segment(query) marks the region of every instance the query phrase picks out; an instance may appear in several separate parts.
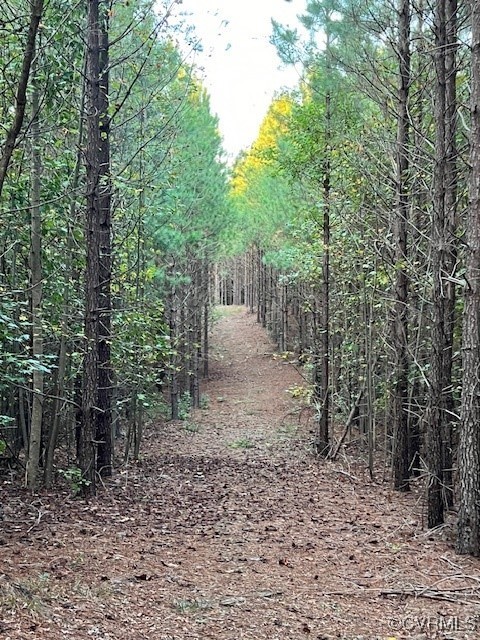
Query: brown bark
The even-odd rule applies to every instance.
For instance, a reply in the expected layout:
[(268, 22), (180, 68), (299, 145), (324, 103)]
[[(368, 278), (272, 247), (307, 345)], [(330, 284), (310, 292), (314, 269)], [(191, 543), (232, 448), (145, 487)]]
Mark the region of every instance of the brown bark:
[(460, 432), (458, 454), (459, 497), (458, 535), (456, 548), (458, 552), (480, 556), (480, 380), (479, 376), (480, 366), (480, 4), (475, 0), (470, 0), (472, 33), (471, 54), (471, 147), (470, 157), (471, 172), (469, 205), (465, 223), (466, 266), (463, 323), (463, 376)]
[(325, 98), (325, 160), (323, 170), (322, 196), (323, 200), (323, 245), (322, 278), (320, 305), (320, 336), (318, 342), (319, 349), (317, 366), (319, 370), (316, 381), (314, 393), (318, 407), (317, 426), (315, 438), (315, 449), (318, 454), (325, 457), (329, 455), (330, 439), (329, 435), (330, 423), (330, 407), (331, 403), (330, 384), (330, 254), (330, 219), (331, 197), (331, 172), (330, 155), (331, 133), (331, 97), (328, 92)]
[(203, 312), (203, 338), (202, 347), (203, 369), (203, 377), (208, 379), (209, 371), (209, 328), (210, 306), (210, 273), (209, 262), (207, 258), (205, 258), (203, 264), (203, 285), (204, 289)]
[(451, 467), (451, 428), (453, 404), (451, 385), (455, 307), (455, 290), (452, 278), (456, 262), (455, 230), (456, 224), (456, 89), (455, 85), (456, 75), (455, 49), (456, 45), (456, 0), (439, 0), (436, 5), (435, 20), (435, 59), (436, 81), (434, 112), (436, 127), (434, 182), (434, 203), (432, 232), (433, 242), (433, 292), (432, 352), (428, 417), (427, 456), (429, 475), (428, 498), (428, 525), (433, 527), (443, 523), (443, 509), (450, 501), (447, 496), (445, 482), (446, 474), (451, 487), (451, 473), (444, 470)]
[(100, 263), (100, 200), (99, 196), (100, 180), (100, 151), (101, 147), (100, 134), (100, 53), (99, 0), (87, 0), (88, 15), (87, 24), (86, 103), (86, 148), (85, 152), (86, 174), (86, 198), (85, 231), (86, 253), (85, 286), (85, 349), (83, 367), (82, 416), (79, 443), (79, 463), (84, 482), (82, 488), (85, 494), (95, 493), (96, 470), (98, 395), (99, 357), (99, 305)]
[(435, 12), (435, 52), (434, 56), (436, 77), (434, 97), (434, 115), (436, 130), (433, 194), (432, 249), (433, 288), (432, 293), (433, 312), (432, 327), (432, 349), (427, 421), (427, 436), (428, 494), (428, 527), (434, 527), (442, 524), (444, 519), (442, 494), (443, 476), (442, 438), (445, 422), (445, 412), (444, 393), (445, 385), (444, 354), (446, 343), (444, 279), (445, 273), (446, 239), (445, 184), (446, 156), (445, 146), (446, 84), (445, 53), (446, 49), (446, 11), (445, 0), (438, 0)]
[(457, 228), (457, 210), (458, 152), (456, 143), (458, 114), (457, 95), (457, 60), (458, 38), (457, 0), (446, 0), (446, 34), (447, 46), (445, 59), (446, 77), (446, 163), (445, 176), (446, 188), (445, 199), (447, 252), (445, 260), (446, 280), (444, 284), (446, 293), (445, 310), (445, 326), (446, 344), (444, 358), (445, 384), (444, 390), (445, 400), (446, 422), (443, 435), (443, 461), (445, 498), (447, 506), (451, 507), (453, 503), (453, 465), (452, 454), (453, 444), (452, 440), (454, 404), (452, 382), (452, 371), (454, 348), (454, 333), (456, 317), (455, 309), (457, 296), (455, 283), (452, 278), (455, 274), (458, 253), (456, 236)]
[(408, 184), (409, 160), (409, 139), (410, 129), (408, 109), (409, 91), (411, 78), (410, 59), (410, 33), (411, 13), (410, 0), (400, 0), (399, 9), (399, 38), (398, 47), (399, 69), (396, 171), (396, 211), (394, 227), (395, 255), (395, 267), (396, 273), (394, 295), (395, 299), (393, 323), (392, 323), (395, 358), (394, 366), (395, 378), (392, 392), (393, 444), (393, 475), (395, 488), (402, 491), (409, 491), (409, 447), (408, 418), (406, 410), (408, 399), (408, 373), (409, 369), (408, 356), (408, 280), (406, 268), (407, 246), (407, 226), (409, 206)]
[(172, 420), (178, 420), (179, 416), (179, 380), (178, 371), (179, 359), (177, 351), (179, 344), (178, 315), (178, 303), (179, 305), (177, 290), (173, 280), (175, 276), (174, 271), (175, 264), (173, 262), (171, 274), (172, 282), (170, 288), (168, 309), (169, 317), (169, 332), (171, 351), (169, 366), (171, 416)]
[[(32, 105), (33, 116), (31, 130), (32, 134), (31, 155), (32, 164), (31, 181), (31, 245), (30, 254), (31, 288), (32, 338), (32, 357), (37, 360), (43, 357), (43, 332), (42, 309), (43, 282), (42, 271), (42, 221), (40, 204), (41, 174), (39, 113), (39, 90), (35, 77), (35, 62), (32, 69), (34, 89), (33, 88)], [(27, 484), (31, 489), (36, 486), (38, 479), (42, 431), (44, 395), (44, 373), (40, 368), (35, 368), (32, 375), (32, 402), (27, 467)]]
[(112, 253), (111, 232), (112, 223), (111, 218), (110, 136), (109, 101), (109, 71), (108, 11), (106, 6), (101, 4), (99, 20), (99, 125), (100, 133), (98, 194), (99, 234), (99, 333), (98, 356), (99, 360), (98, 377), (98, 404), (96, 438), (98, 443), (97, 456), (97, 469), (102, 476), (106, 477), (112, 475), (113, 442), (112, 433), (112, 401), (113, 373), (111, 363), (111, 315), (112, 311), (111, 292)]

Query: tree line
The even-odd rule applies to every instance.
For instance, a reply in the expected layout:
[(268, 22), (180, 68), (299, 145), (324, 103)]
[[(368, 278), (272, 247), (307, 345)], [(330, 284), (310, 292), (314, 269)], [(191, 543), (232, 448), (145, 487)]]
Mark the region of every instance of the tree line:
[(458, 509), (457, 551), (480, 555), (479, 319), (480, 315), (479, 100), (479, 60), (480, 10), (477, 2), (391, 0), (309, 0), (297, 30), (275, 25), (273, 40), (284, 63), (304, 64), (300, 89), (279, 94), (272, 104), (253, 147), (235, 162), (230, 197), (238, 224), (237, 243), (224, 267), (226, 282), (232, 283), (232, 301), (245, 303), (271, 331), (281, 350), (297, 351), (311, 382), (310, 392), (316, 411), (315, 449), (324, 457), (338, 456), (338, 440), (333, 439), (333, 428), (340, 421), (357, 424), (367, 445), (369, 472), (375, 473), (375, 452), (381, 447), (390, 461), (393, 484), (401, 492), (420, 482), (425, 488), (429, 528), (443, 524), (447, 511)]
[(251, 148), (240, 155), (231, 171), (226, 168), (216, 119), (211, 113), (208, 96), (177, 40), (190, 38), (170, 18), (177, 2), (82, 0), (74, 4), (58, 0), (7, 0), (1, 20), (0, 75), (0, 336), (2, 343), (0, 383), (0, 461), (4, 468), (15, 469), (29, 487), (50, 486), (61, 474), (71, 477), (85, 495), (94, 493), (100, 478), (111, 475), (113, 465), (139, 456), (144, 423), (167, 400), (169, 417), (178, 418), (183, 404), (200, 405), (200, 379), (208, 373), (212, 301), (245, 304), (269, 328), (282, 351), (295, 351), (310, 382), (308, 391), (316, 411), (315, 450), (320, 457), (337, 457), (345, 432), (334, 439), (334, 426), (356, 424), (366, 445), (370, 473), (374, 476), (380, 447), (390, 463), (394, 488), (407, 492), (415, 482), (425, 486), (429, 527), (440, 526), (451, 508), (458, 509), (457, 551), (480, 556), (480, 403), (478, 399), (480, 290), (480, 9), (474, 0), (308, 0), (298, 31), (275, 23), (272, 39), (284, 63), (303, 65), (300, 87), (277, 95)]
[(60, 473), (74, 479), (84, 494), (94, 493), (99, 478), (111, 475), (113, 463), (138, 457), (145, 419), (161, 402), (167, 381), (169, 414), (176, 419), (180, 400), (199, 404), (199, 380), (208, 368), (209, 277), (227, 227), (227, 175), (217, 121), (210, 111), (209, 99), (193, 65), (186, 60), (188, 47), (176, 45), (176, 39), (189, 40), (189, 31), (171, 17), (178, 2), (84, 0), (80, 2), (7, 0), (0, 22), (1, 44), (0, 116), (2, 124), (0, 166), (0, 334), (2, 345), (0, 383), (0, 449), (2, 466), (18, 469), (29, 487), (51, 486)]

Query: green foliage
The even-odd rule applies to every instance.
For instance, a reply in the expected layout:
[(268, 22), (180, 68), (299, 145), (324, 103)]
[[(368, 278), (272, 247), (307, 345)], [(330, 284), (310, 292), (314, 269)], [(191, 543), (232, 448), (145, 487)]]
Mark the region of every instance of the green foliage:
[[(188, 350), (198, 348), (191, 338), (193, 318), (171, 336), (168, 321), (172, 298), (176, 296), (182, 313), (194, 290), (198, 269), (213, 264), (230, 232), (231, 217), (227, 202), (227, 174), (216, 117), (212, 116), (208, 95), (176, 44), (173, 29), (165, 19), (172, 3), (143, 1), (116, 3), (109, 14), (110, 56), (110, 139), (113, 218), (112, 293), (113, 300), (111, 353), (115, 382), (113, 413), (126, 423), (136, 412), (149, 414), (169, 376), (181, 374), (190, 367)], [(53, 411), (58, 411), (60, 439), (74, 428), (75, 412), (62, 408), (78, 406), (84, 357), (84, 274), (86, 258), (83, 216), (85, 205), (84, 155), (85, 145), (83, 90), (85, 43), (85, 7), (56, 0), (47, 3), (41, 29), (36, 81), (42, 95), (40, 119), (41, 190), (44, 356), (32, 358), (31, 290), (29, 265), (31, 177), (29, 135), (23, 136), (15, 150), (0, 204), (0, 253), (3, 259), (0, 268), (0, 398), (5, 419), (0, 425), (12, 427), (1, 436), (16, 452), (25, 435), (20, 433), (19, 407), (28, 412), (33, 372), (40, 369), (45, 375), (46, 442), (54, 419)], [(2, 27), (0, 123), (4, 134), (10, 125), (30, 5), (22, 0), (9, 5), (9, 15)], [(73, 468), (62, 473), (76, 490), (83, 487)], [(60, 382), (66, 405), (56, 397)], [(60, 371), (60, 354), (65, 353), (64, 368)], [(188, 417), (187, 403), (185, 398), (183, 412)]]
[(189, 433), (197, 433), (201, 430), (201, 426), (197, 423), (186, 421), (183, 427), (186, 432)]
[(84, 488), (89, 486), (90, 482), (83, 477), (81, 469), (75, 466), (73, 466), (66, 469), (59, 469), (58, 471), (59, 475), (63, 477), (67, 482), (71, 491), (75, 496), (80, 494)]
[(232, 253), (244, 251), (248, 247), (252, 245), (268, 250), (274, 248), (281, 251), (284, 246), (285, 236), (282, 232), (289, 222), (298, 205), (298, 190), (285, 173), (278, 159), (283, 152), (286, 143), (286, 134), (290, 126), (291, 113), (294, 103), (292, 96), (284, 93), (275, 99), (261, 127), (258, 138), (248, 153), (239, 158), (234, 168), (231, 183), (230, 202), (235, 215), (234, 232), (234, 240), (230, 246)]
[(180, 420), (185, 421), (189, 419), (191, 414), (192, 406), (192, 399), (189, 391), (184, 391), (181, 396), (178, 403), (178, 415)]
[(305, 386), (303, 385), (294, 385), (287, 390), (289, 394), (290, 394), (292, 398), (305, 400), (308, 404), (312, 401), (313, 393), (313, 387), (310, 385)]
[(1, 367), (0, 380), (0, 391), (7, 389), (12, 385), (27, 385), (34, 370), (38, 370), (50, 374), (54, 368), (54, 355), (46, 354), (41, 358), (30, 356), (30, 334), (31, 326), (24, 304), (11, 301), (3, 301), (0, 316), (0, 343), (1, 347), (0, 360)]
[[(254, 247), (251, 255), (259, 256), (272, 283), (263, 285), (267, 292), (258, 292), (260, 311), (263, 302), (264, 324), (280, 326), (279, 307), (285, 300), (293, 317), (283, 335), (301, 315), (304, 326), (292, 329), (306, 363), (302, 371), (306, 378), (318, 380), (319, 327), (323, 321), (324, 261), (326, 248), (329, 256), (329, 325), (330, 331), (333, 405), (347, 416), (352, 399), (352, 390), (365, 382), (367, 365), (373, 370), (371, 382), (379, 396), (371, 404), (376, 412), (390, 382), (382, 387), (380, 372), (388, 378), (388, 325), (391, 319), (392, 284), (398, 264), (391, 264), (392, 212), (395, 208), (395, 138), (394, 98), (398, 81), (392, 48), (388, 43), (392, 24), (386, 20), (388, 13), (385, 3), (374, 2), (376, 25), (366, 4), (355, 0), (321, 0), (307, 3), (300, 29), (293, 30), (274, 25), (274, 41), (284, 62), (303, 62), (304, 71), (299, 91), (288, 95), (289, 107), (280, 115), (276, 98), (253, 146), (237, 163), (233, 170), (230, 195), (238, 226), (236, 252)], [(298, 397), (310, 397), (313, 389), (307, 385), (291, 390)], [(415, 223), (425, 230), (425, 210), (419, 207)], [(411, 272), (411, 282), (415, 282), (421, 259), (416, 265), (401, 264)], [(329, 215), (329, 239), (326, 247), (324, 238), (324, 221), (326, 211)], [(426, 148), (415, 158), (419, 166), (425, 167)], [(424, 136), (428, 140), (430, 116), (422, 112), (427, 124)], [(419, 99), (411, 108), (420, 110), (426, 107)], [(423, 300), (425, 289), (418, 289), (417, 296)], [(262, 266), (254, 264), (253, 270), (262, 272)], [(417, 367), (412, 367), (412, 375), (418, 377)], [(424, 188), (423, 175), (418, 182)]]
[(210, 404), (210, 399), (208, 395), (209, 394), (200, 394), (199, 408), (203, 410), (207, 410), (209, 408)]
[(229, 446), (234, 449), (250, 449), (255, 447), (255, 445), (253, 441), (249, 438), (245, 437), (246, 438), (241, 438), (237, 440), (230, 443)]

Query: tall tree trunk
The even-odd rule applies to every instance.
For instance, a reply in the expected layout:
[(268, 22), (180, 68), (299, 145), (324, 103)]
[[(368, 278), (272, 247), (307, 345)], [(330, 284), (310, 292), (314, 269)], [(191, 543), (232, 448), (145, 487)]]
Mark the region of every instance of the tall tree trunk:
[(100, 86), (100, 32), (99, 0), (87, 0), (87, 37), (86, 92), (86, 149), (85, 153), (86, 171), (86, 206), (85, 231), (86, 253), (85, 286), (85, 349), (83, 366), (82, 417), (79, 442), (79, 462), (83, 478), (82, 490), (86, 494), (95, 494), (98, 409), (99, 361), (100, 255), (100, 179), (101, 175), (100, 164), (101, 159), (100, 120), (101, 113)]
[[(31, 246), (30, 253), (31, 287), (32, 339), (32, 357), (36, 360), (42, 359), (43, 353), (42, 296), (42, 223), (40, 203), (41, 171), (40, 144), (40, 127), (39, 123), (40, 97), (36, 73), (36, 62), (34, 61), (32, 68), (33, 83), (32, 104), (33, 113), (31, 131), (32, 139), (31, 150), (32, 168), (31, 191)], [(29, 439), (27, 469), (27, 485), (31, 488), (36, 486), (38, 478), (42, 432), (44, 393), (44, 374), (40, 367), (35, 367), (32, 376), (32, 404)]]
[(323, 250), (320, 322), (320, 338), (319, 342), (320, 352), (319, 374), (318, 387), (315, 392), (316, 398), (319, 408), (315, 448), (318, 454), (326, 457), (329, 453), (330, 406), (331, 402), (330, 389), (330, 356), (329, 352), (330, 346), (330, 224), (331, 190), (330, 144), (331, 136), (331, 97), (328, 92), (325, 98), (325, 159), (322, 195), (323, 199)]
[(171, 268), (171, 277), (168, 308), (169, 318), (169, 333), (171, 350), (170, 355), (169, 372), (171, 415), (172, 420), (179, 420), (179, 377), (178, 372), (179, 356), (178, 352), (179, 346), (178, 311), (178, 306), (179, 302), (176, 285), (174, 281), (175, 275), (175, 263)]
[(257, 316), (257, 321), (259, 324), (262, 320), (262, 299), (263, 301), (262, 284), (263, 280), (262, 275), (262, 253), (260, 247), (257, 250), (256, 262), (257, 274), (256, 294)]
[(203, 366), (203, 377), (208, 379), (209, 371), (209, 323), (210, 301), (210, 274), (209, 261), (206, 256), (203, 261), (203, 287), (204, 291), (203, 306), (203, 344), (202, 348)]
[(463, 375), (461, 417), (458, 456), (459, 490), (459, 507), (457, 549), (458, 553), (467, 553), (480, 557), (480, 379), (479, 375), (480, 367), (480, 4), (475, 0), (470, 0), (471, 16), (471, 147), (470, 156), (471, 176), (469, 205), (465, 223), (466, 266), (463, 323)]
[(446, 72), (446, 158), (445, 181), (446, 185), (445, 200), (445, 207), (447, 232), (446, 277), (450, 276), (445, 283), (446, 296), (445, 307), (445, 323), (446, 346), (444, 356), (445, 386), (444, 390), (445, 402), (446, 421), (443, 437), (444, 444), (443, 451), (444, 484), (447, 507), (453, 506), (453, 468), (452, 451), (454, 405), (452, 378), (452, 371), (454, 348), (454, 333), (456, 317), (455, 309), (456, 303), (456, 288), (454, 280), (458, 253), (456, 236), (457, 228), (457, 208), (458, 154), (456, 141), (457, 133), (458, 108), (457, 101), (457, 61), (458, 35), (457, 0), (446, 0), (446, 27), (447, 49), (445, 58)]
[(394, 294), (395, 298), (393, 326), (393, 344), (395, 353), (394, 372), (395, 377), (393, 391), (393, 458), (392, 463), (395, 488), (402, 491), (409, 491), (409, 449), (408, 418), (406, 410), (408, 399), (408, 280), (406, 268), (407, 248), (407, 229), (409, 205), (408, 184), (409, 160), (409, 137), (410, 129), (408, 107), (411, 70), (410, 69), (410, 33), (411, 13), (410, 0), (399, 0), (399, 27), (398, 48), (399, 72), (396, 171), (396, 209), (394, 235), (395, 247), (395, 267), (396, 273)]
[(201, 298), (202, 284), (201, 286), (202, 273), (201, 262), (192, 256), (190, 261), (193, 266), (192, 281), (192, 289), (190, 297), (191, 304), (190, 317), (189, 344), (190, 395), (192, 407), (199, 408), (200, 404), (200, 369), (202, 338), (202, 303)]
[(96, 439), (98, 443), (97, 458), (97, 469), (103, 477), (111, 476), (112, 470), (113, 446), (112, 421), (112, 400), (113, 374), (111, 362), (111, 316), (112, 312), (111, 287), (112, 254), (111, 233), (111, 187), (110, 164), (110, 121), (108, 112), (109, 108), (109, 44), (108, 29), (109, 13), (107, 3), (100, 4), (99, 29), (99, 123), (100, 133), (98, 203), (99, 223), (99, 317), (99, 334), (98, 355), (99, 359), (98, 380), (98, 405)]
[(434, 116), (436, 129), (433, 191), (432, 250), (433, 289), (432, 294), (433, 311), (432, 328), (432, 351), (427, 423), (428, 500), (428, 527), (434, 527), (443, 523), (443, 461), (442, 448), (445, 420), (444, 391), (445, 387), (444, 352), (446, 347), (445, 306), (444, 284), (445, 274), (446, 241), (445, 182), (446, 156), (445, 148), (446, 84), (445, 56), (446, 52), (446, 0), (438, 0), (436, 4), (434, 27), (435, 31), (435, 43), (434, 54), (436, 78), (434, 97)]
[(455, 291), (452, 279), (456, 261), (455, 238), (456, 210), (456, 102), (455, 71), (456, 25), (456, 0), (438, 0), (435, 13), (435, 59), (436, 81), (434, 114), (436, 125), (434, 184), (433, 239), (433, 295), (432, 352), (428, 416), (427, 456), (429, 473), (428, 500), (428, 526), (435, 527), (442, 523), (444, 507), (448, 502), (444, 479), (446, 463), (451, 468), (451, 427), (453, 404), (451, 385), (455, 304)]

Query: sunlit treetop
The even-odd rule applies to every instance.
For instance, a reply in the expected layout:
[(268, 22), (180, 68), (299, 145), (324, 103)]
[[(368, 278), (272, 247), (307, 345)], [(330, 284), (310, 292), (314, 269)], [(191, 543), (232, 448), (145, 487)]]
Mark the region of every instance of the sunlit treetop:
[(272, 164), (274, 155), (279, 143), (279, 139), (288, 132), (288, 124), (294, 105), (292, 97), (288, 94), (282, 94), (273, 101), (261, 125), (257, 139), (249, 150), (237, 162), (231, 184), (233, 195), (239, 195), (245, 192), (248, 182), (246, 175), (252, 171), (257, 171)]

